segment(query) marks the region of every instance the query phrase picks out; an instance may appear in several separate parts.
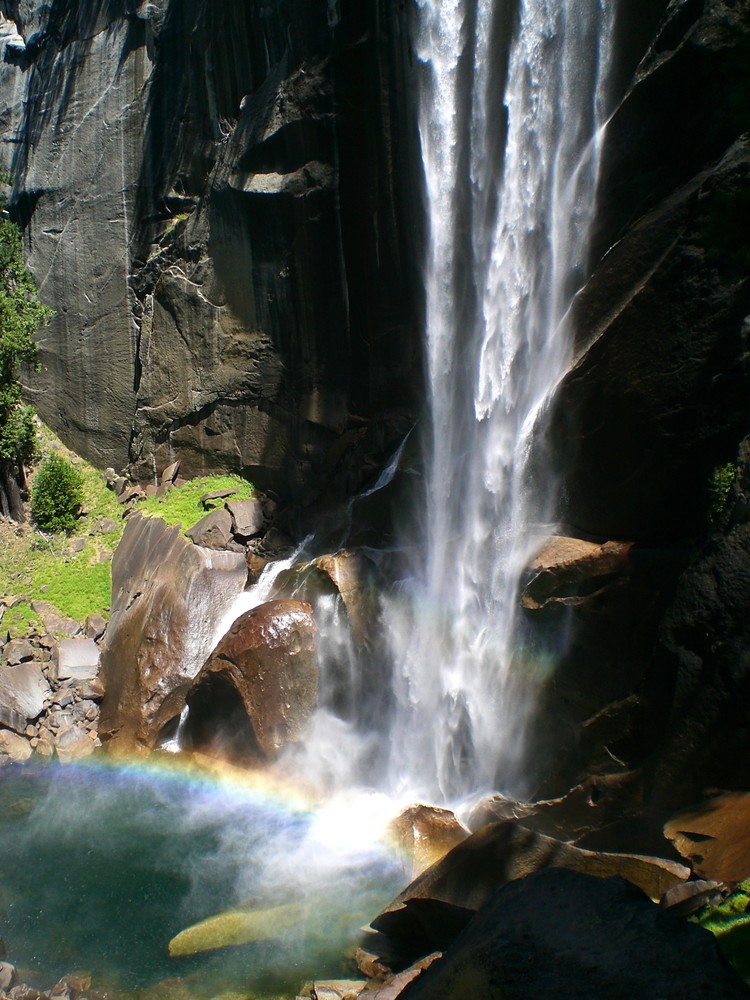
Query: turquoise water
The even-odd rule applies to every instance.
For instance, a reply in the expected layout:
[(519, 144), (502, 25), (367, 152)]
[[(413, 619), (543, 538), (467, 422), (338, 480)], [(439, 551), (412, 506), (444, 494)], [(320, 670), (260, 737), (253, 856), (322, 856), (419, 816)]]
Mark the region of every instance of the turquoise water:
[[(95, 988), (122, 991), (150, 989), (163, 980), (181, 978), (188, 996), (206, 999), (226, 991), (295, 992), (306, 979), (352, 974), (341, 959), (358, 932), (399, 889), (404, 874), (383, 847), (330, 847), (316, 836), (315, 812), (282, 790), (269, 793), (234, 788), (209, 778), (174, 771), (92, 765), (2, 768), (0, 774), (0, 937), (26, 983), (48, 988), (62, 975), (81, 970), (91, 974)], [(168, 941), (186, 927), (237, 904), (261, 908), (305, 902), (307, 916), (275, 939), (185, 958), (169, 958)]]

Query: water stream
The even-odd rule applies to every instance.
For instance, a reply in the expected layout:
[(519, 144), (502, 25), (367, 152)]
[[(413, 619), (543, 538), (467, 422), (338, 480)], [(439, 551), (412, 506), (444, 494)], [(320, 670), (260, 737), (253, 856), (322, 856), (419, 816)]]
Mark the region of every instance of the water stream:
[(536, 667), (519, 647), (516, 629), (517, 588), (521, 573), (540, 541), (539, 526), (554, 518), (556, 483), (549, 481), (532, 493), (528, 481), (529, 456), (551, 395), (570, 357), (569, 308), (586, 274), (588, 235), (594, 215), (600, 149), (607, 108), (607, 71), (611, 62), (613, 3), (609, 0), (584, 0), (568, 5), (552, 0), (522, 0), (518, 5), (497, 0), (418, 0), (421, 23), (418, 52), (423, 71), (420, 128), (429, 211), (430, 237), (426, 268), (428, 386), (432, 424), (423, 515), (425, 558), (389, 608), (397, 697), (392, 736), (391, 786), (408, 785), (430, 798), (451, 800), (484, 788), (523, 789), (526, 726)]

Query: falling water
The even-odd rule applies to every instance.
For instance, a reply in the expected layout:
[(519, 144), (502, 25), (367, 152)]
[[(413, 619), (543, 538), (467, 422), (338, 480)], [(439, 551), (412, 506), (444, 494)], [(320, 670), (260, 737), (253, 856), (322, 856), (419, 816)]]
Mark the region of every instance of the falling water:
[(530, 450), (551, 393), (564, 371), (570, 353), (569, 306), (585, 277), (588, 235), (593, 216), (606, 98), (613, 15), (611, 0), (519, 0), (418, 0), (420, 23), (418, 53), (423, 74), (420, 127), (430, 226), (426, 266), (427, 363), (432, 425), (425, 503), (425, 562), (388, 608), (397, 670), (397, 709), (391, 743), (394, 783), (447, 799), (492, 786), (520, 787), (526, 727), (536, 665), (517, 646), (515, 624), (519, 576), (540, 541), (540, 526), (555, 515), (555, 483), (533, 493), (527, 488)]

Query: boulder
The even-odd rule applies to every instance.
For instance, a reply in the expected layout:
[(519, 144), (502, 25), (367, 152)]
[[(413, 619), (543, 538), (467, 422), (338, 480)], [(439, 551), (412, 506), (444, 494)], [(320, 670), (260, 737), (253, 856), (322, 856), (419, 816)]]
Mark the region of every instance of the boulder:
[(318, 674), (315, 625), (311, 606), (299, 601), (271, 601), (240, 616), (220, 642), (197, 676), (187, 696), (189, 714), (184, 730), (185, 744), (241, 762), (271, 760), (283, 746), (300, 739), (317, 704)]
[(35, 649), (28, 640), (20, 638), (10, 640), (2, 649), (2, 657), (8, 665), (16, 665), (26, 661), (34, 660), (35, 654)]
[(258, 499), (250, 499), (246, 500), (227, 502), (225, 506), (232, 518), (232, 532), (239, 540), (246, 540), (260, 534), (263, 528), (264, 520), (262, 504)]
[(76, 726), (68, 726), (57, 733), (54, 740), (54, 748), (60, 763), (68, 763), (91, 756), (94, 752), (96, 746), (87, 731)]
[(174, 461), (163, 470), (160, 479), (160, 484), (172, 483), (176, 480), (180, 467), (180, 461)]
[(712, 934), (657, 907), (635, 887), (618, 878), (594, 878), (575, 871), (547, 869), (499, 888), (481, 911), (470, 921), (446, 956), (435, 962), (399, 995), (399, 1000), (467, 1000), (470, 996), (487, 1000), (528, 1000), (533, 997), (563, 1000), (640, 1000), (708, 996), (737, 1000), (750, 997), (750, 989), (720, 955)]
[(215, 550), (225, 550), (232, 541), (232, 517), (226, 509), (220, 509), (210, 512), (202, 518), (193, 526), (185, 532), (186, 536), (192, 539), (196, 545)]
[(550, 603), (572, 604), (585, 602), (591, 598), (592, 593), (600, 592), (604, 587), (616, 585), (617, 578), (628, 571), (628, 559), (633, 543), (610, 541), (600, 544), (573, 537), (555, 536), (546, 541), (527, 568), (527, 581), (522, 591), (521, 604), (528, 610), (540, 610)]
[(106, 620), (100, 614), (91, 614), (87, 616), (85, 624), (85, 631), (86, 635), (89, 639), (98, 640), (103, 636), (107, 626)]
[(4, 729), (0, 729), (0, 764), (10, 761), (14, 763), (19, 763), (28, 760), (32, 753), (32, 749), (30, 744), (27, 740), (13, 732)]
[(723, 882), (734, 883), (750, 877), (750, 793), (738, 792), (717, 795), (675, 815), (668, 820), (664, 828), (665, 836), (671, 840), (679, 853), (689, 861), (695, 871), (705, 877)]
[(16, 978), (16, 970), (14, 966), (5, 961), (0, 961), (0, 991), (8, 991), (13, 985)]
[(53, 671), (55, 680), (59, 682), (68, 680), (77, 681), (84, 681), (91, 680), (98, 675), (100, 663), (100, 650), (92, 638), (76, 637), (68, 639), (61, 640), (58, 645)]
[(499, 886), (545, 867), (564, 868), (600, 877), (619, 876), (631, 882), (652, 898), (659, 899), (666, 889), (689, 878), (690, 870), (684, 866), (664, 859), (622, 854), (587, 851), (532, 831), (512, 820), (486, 826), (461, 843), (404, 889), (388, 907), (372, 921), (372, 926), (393, 941), (405, 959), (414, 959), (421, 949), (446, 948), (473, 913), (485, 905)]
[(28, 722), (38, 717), (44, 708), (45, 700), (52, 691), (39, 665), (24, 663), (12, 667), (0, 667), (0, 722), (19, 732), (23, 732)]
[(180, 714), (188, 688), (216, 642), (215, 633), (229, 603), (245, 588), (246, 570), (243, 555), (202, 549), (180, 536), (178, 527), (168, 527), (161, 519), (135, 516), (127, 525), (112, 562), (112, 614), (102, 650), (101, 679), (105, 688), (99, 732), (125, 750), (154, 747), (164, 726)]
[(469, 832), (459, 821), (455, 814), (447, 809), (421, 804), (414, 804), (403, 810), (389, 825), (388, 831), (390, 836), (395, 842), (404, 861), (407, 874), (412, 879), (441, 858), (457, 845), (469, 836)]

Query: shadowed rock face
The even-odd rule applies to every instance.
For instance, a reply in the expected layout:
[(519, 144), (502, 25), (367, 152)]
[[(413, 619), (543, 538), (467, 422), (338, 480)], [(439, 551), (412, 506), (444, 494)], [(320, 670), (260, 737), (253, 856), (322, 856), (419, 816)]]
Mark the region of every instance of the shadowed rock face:
[(179, 454), (183, 475), (223, 468), (249, 471), (259, 484), (300, 492), (354, 414), (370, 419), (414, 400), (419, 383), (418, 297), (414, 280), (419, 236), (415, 119), (409, 113), (407, 18), (386, 0), (344, 6), (323, 0), (289, 0), (261, 5), (235, 0), (160, 0), (149, 4), (114, 0), (38, 3), (10, 0), (2, 6), (27, 44), (0, 66), (4, 162), (15, 174), (12, 211), (25, 227), (29, 265), (58, 315), (41, 337), (40, 413), (71, 446), (101, 466), (133, 463), (144, 479)]
[(489, 1000), (525, 1000), (529, 997), (553, 997), (559, 1000), (599, 1000), (602, 996), (618, 1000), (652, 997), (709, 996), (741, 999), (750, 996), (750, 989), (720, 955), (713, 936), (652, 904), (639, 890), (615, 878), (592, 878), (580, 872), (548, 869), (502, 887), (468, 925), (444, 958), (435, 963), (400, 995), (405, 1000), (459, 1000), (480, 996)]

